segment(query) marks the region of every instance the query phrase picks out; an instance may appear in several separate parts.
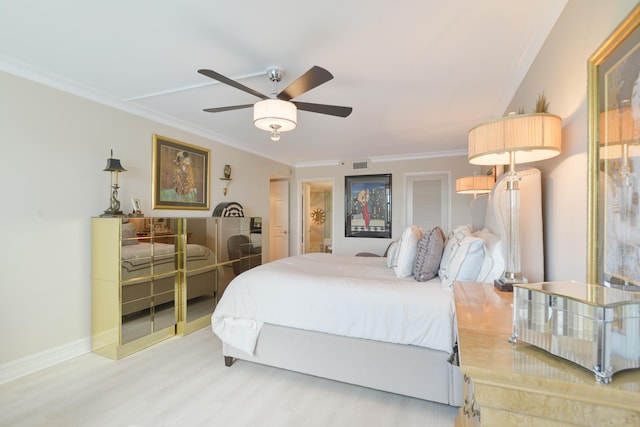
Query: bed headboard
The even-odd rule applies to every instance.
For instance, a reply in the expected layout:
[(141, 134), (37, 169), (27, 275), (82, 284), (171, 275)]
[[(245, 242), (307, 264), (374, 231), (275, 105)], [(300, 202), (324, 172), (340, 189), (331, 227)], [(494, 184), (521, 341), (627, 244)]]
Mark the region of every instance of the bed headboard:
[[(544, 263), (541, 192), (541, 174), (539, 170), (534, 168), (529, 168), (517, 172), (521, 179), (519, 184), (520, 190), (520, 226), (521, 248), (521, 271), (530, 283), (540, 282), (544, 281)], [(505, 173), (495, 183), (491, 193), (477, 197), (472, 203), (471, 209), (473, 230), (479, 230), (485, 227), (501, 238), (502, 242), (506, 241), (509, 224), (507, 214), (508, 194), (506, 190), (507, 182), (507, 177)], [(503, 257), (505, 246), (503, 243)]]

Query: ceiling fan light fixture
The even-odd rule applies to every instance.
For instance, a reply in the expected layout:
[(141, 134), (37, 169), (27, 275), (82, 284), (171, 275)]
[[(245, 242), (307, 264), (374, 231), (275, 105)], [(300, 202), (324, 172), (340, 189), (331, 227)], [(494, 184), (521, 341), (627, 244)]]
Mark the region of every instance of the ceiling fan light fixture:
[(292, 102), (275, 99), (268, 99), (254, 103), (254, 125), (261, 130), (272, 132), (272, 140), (274, 132), (279, 139), (279, 133), (293, 130), (297, 124), (297, 108)]
[(275, 142), (279, 141), (280, 137), (280, 131), (279, 133), (280, 126), (276, 124), (272, 124), (274, 125), (271, 125), (271, 129), (272, 129), (270, 138), (271, 138), (272, 141)]

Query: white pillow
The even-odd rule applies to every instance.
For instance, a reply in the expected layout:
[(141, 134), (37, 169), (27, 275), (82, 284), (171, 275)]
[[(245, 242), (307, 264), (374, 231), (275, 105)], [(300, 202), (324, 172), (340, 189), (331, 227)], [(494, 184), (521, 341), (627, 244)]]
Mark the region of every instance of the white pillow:
[(387, 250), (387, 267), (389, 268), (393, 268), (397, 266), (398, 253), (399, 247), (399, 241), (394, 240), (390, 245)]
[(463, 226), (457, 228), (452, 234), (446, 244), (438, 274), (442, 281), (449, 283), (455, 280), (464, 281), (477, 281), (478, 275), (482, 267), (486, 252), (483, 240), (480, 238), (472, 236), (469, 227)]
[(400, 240), (396, 265), (394, 266), (394, 270), (397, 277), (409, 277), (413, 275), (413, 269), (418, 243), (423, 236), (423, 231), (418, 226), (414, 225), (405, 230)]
[(483, 240), (486, 249), (485, 256), (481, 270), (478, 274), (477, 281), (491, 283), (496, 279), (501, 277), (505, 267), (505, 263), (503, 253), (503, 247), (502, 242), (499, 237), (489, 231), (489, 230), (485, 228), (472, 234), (474, 235), (472, 236), (480, 238)]
[[(457, 227), (452, 231), (450, 233), (446, 240), (441, 261), (440, 267), (441, 269), (445, 268), (448, 264), (452, 254), (455, 248), (457, 243), (462, 240), (466, 236), (471, 235), (471, 228), (467, 225), (462, 225)], [(439, 276), (443, 279), (444, 273), (439, 272)]]

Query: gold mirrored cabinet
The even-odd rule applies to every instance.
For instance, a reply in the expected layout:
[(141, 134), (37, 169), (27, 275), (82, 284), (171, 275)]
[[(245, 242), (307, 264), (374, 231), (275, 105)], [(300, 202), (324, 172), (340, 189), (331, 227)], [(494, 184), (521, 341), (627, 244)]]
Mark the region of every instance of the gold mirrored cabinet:
[(181, 278), (179, 292), (180, 301), (179, 318), (177, 326), (177, 333), (183, 335), (190, 333), (210, 324), (210, 318), (216, 304), (218, 296), (218, 255), (217, 250), (218, 228), (214, 218), (184, 218), (181, 223), (183, 239), (181, 249), (180, 264)]
[(114, 359), (118, 359), (174, 335), (177, 320), (176, 287), (179, 281), (178, 262), (178, 221), (170, 218), (92, 218), (92, 351)]
[(219, 272), (219, 284), (220, 296), (224, 292), (230, 281), (236, 276), (242, 272), (261, 264), (262, 253), (261, 226), (261, 218), (257, 217), (253, 218), (243, 217), (227, 217), (223, 218), (215, 218), (218, 224), (219, 234), (217, 252), (219, 256), (219, 262), (222, 267)]
[(110, 358), (119, 359), (177, 334), (185, 335), (210, 324), (210, 319), (218, 299), (232, 278), (243, 271), (261, 264), (261, 218), (218, 218), (92, 218), (92, 351)]
[(180, 291), (180, 313), (177, 328), (178, 334), (187, 334), (209, 325), (215, 305), (232, 279), (240, 273), (261, 264), (262, 253), (261, 232), (261, 218), (235, 217), (213, 217), (209, 218), (182, 218), (183, 234), (186, 238), (186, 243), (181, 252), (180, 270), (183, 275)]

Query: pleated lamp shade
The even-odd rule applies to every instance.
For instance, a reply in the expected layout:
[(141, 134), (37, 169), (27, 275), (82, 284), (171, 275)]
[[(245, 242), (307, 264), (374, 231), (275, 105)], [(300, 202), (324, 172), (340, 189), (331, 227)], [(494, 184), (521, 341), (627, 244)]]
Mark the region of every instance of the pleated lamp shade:
[(468, 136), (468, 156), (470, 164), (483, 165), (501, 165), (510, 164), (510, 153), (515, 153), (515, 163), (526, 163), (548, 159), (559, 155), (561, 151), (561, 117), (545, 113), (528, 114), (510, 115), (491, 122), (484, 123), (471, 129)]
[(493, 176), (481, 175), (479, 176), (469, 176), (463, 177), (456, 179), (456, 193), (463, 194), (481, 194), (490, 192), (495, 182), (495, 178)]

